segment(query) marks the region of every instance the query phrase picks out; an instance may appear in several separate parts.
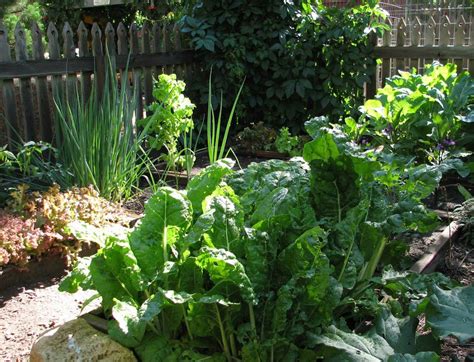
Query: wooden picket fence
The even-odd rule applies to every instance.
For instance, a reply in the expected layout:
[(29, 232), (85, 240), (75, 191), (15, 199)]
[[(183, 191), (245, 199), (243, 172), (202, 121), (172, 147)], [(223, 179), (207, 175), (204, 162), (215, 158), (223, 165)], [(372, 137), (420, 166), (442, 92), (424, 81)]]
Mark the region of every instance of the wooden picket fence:
[[(117, 76), (128, 77), (137, 99), (136, 117), (141, 118), (144, 114), (144, 105), (152, 102), (153, 77), (161, 73), (177, 73), (181, 78), (191, 73), (194, 51), (183, 49), (181, 35), (177, 26), (156, 23), (143, 25), (140, 29), (136, 24), (132, 24), (128, 30), (121, 22), (116, 29), (109, 22), (103, 31), (96, 23), (90, 31), (82, 21), (77, 30), (77, 43), (75, 43), (73, 31), (67, 22), (60, 33), (54, 24), (50, 23), (45, 37), (37, 23), (32, 24), (31, 33), (31, 55), (28, 50), (25, 31), (18, 23), (14, 33), (15, 42), (14, 53), (9, 44), (7, 30), (0, 20), (0, 130), (4, 137), (0, 137), (0, 141), (11, 143), (20, 139), (24, 141), (35, 140), (51, 141), (53, 137), (54, 95), (67, 96), (75, 95), (78, 88), (86, 100), (95, 85), (100, 95), (104, 82), (108, 56), (116, 66)], [(123, 74), (126, 68), (129, 74)]]
[(457, 65), (458, 71), (467, 70), (474, 76), (474, 17), (470, 12), (452, 19), (446, 15), (438, 16), (431, 15), (423, 17), (415, 16), (407, 20), (404, 17), (392, 22), (390, 18), (386, 20), (392, 31), (385, 32), (382, 38), (378, 39), (375, 51), (375, 56), (382, 59), (375, 76), (367, 93), (367, 97), (372, 97), (376, 89), (383, 86), (386, 78), (398, 74), (398, 70), (407, 71), (414, 69), (423, 73), (424, 66), (436, 60), (443, 64), (451, 62)]

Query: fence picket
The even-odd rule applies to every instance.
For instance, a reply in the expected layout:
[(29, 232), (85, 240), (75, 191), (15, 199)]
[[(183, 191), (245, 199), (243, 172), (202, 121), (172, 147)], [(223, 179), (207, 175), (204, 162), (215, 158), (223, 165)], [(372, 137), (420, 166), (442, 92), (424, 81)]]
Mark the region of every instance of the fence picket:
[[(47, 84), (47, 77), (36, 77), (36, 91), (39, 115), (40, 139), (48, 142), (52, 142), (52, 129), (51, 110), (49, 100), (49, 94)], [(33, 21), (32, 28), (32, 55), (34, 60), (44, 60), (44, 48), (42, 38), (42, 33), (37, 23)]]
[[(402, 18), (399, 23), (397, 27), (396, 47), (397, 46), (401, 47), (405, 46), (405, 40), (407, 36), (407, 28), (405, 20)], [(395, 63), (396, 69), (401, 70), (405, 70), (405, 57), (404, 59), (402, 55), (396, 58)]]
[[(51, 21), (48, 26), (47, 33), (48, 41), (49, 59), (55, 60), (60, 58), (60, 54), (58, 36), (58, 31), (55, 25)], [(53, 75), (51, 83), (54, 102), (60, 101), (63, 97), (62, 86), (62, 77), (58, 75)]]
[[(133, 79), (133, 86), (134, 94), (136, 97), (136, 119), (138, 120), (143, 118), (143, 105), (142, 100), (141, 69), (137, 68), (132, 69)], [(138, 30), (136, 24), (132, 23), (129, 31), (130, 35), (130, 52), (132, 57), (139, 54)]]
[[(19, 130), (19, 123), (16, 110), (16, 99), (13, 80), (0, 80), (0, 87), (2, 91), (3, 99), (3, 108), (7, 124), (5, 124), (7, 137), (7, 141), (12, 148), (13, 143), (20, 141), (15, 133), (15, 130)], [(10, 50), (8, 42), (8, 33), (6, 28), (2, 21), (0, 21), (0, 62), (8, 63), (12, 62)]]
[[(439, 46), (446, 46), (450, 44), (451, 33), (452, 33), (451, 29), (452, 27), (449, 19), (447, 15), (444, 15), (441, 20), (440, 25)], [(439, 59), (440, 63), (444, 64), (449, 60), (445, 57), (440, 57)]]
[[(75, 52), (75, 45), (73, 39), (73, 32), (68, 21), (64, 25), (62, 33), (63, 39), (63, 53), (65, 59), (74, 59), (76, 55)], [(76, 98), (77, 94), (77, 78), (76, 74), (66, 74), (66, 96), (69, 102)]]
[[(145, 105), (147, 106), (152, 103), (153, 99), (152, 90), (153, 92), (153, 81), (152, 68), (148, 67), (143, 67), (144, 83), (144, 93)], [(142, 54), (151, 54), (151, 44), (150, 35), (151, 37), (150, 31), (151, 32), (149, 24), (145, 23), (142, 28), (141, 49)], [(151, 115), (149, 111), (147, 111), (147, 115)]]
[(97, 23), (93, 23), (91, 34), (92, 36), (92, 52), (94, 57), (95, 63), (94, 82), (94, 86), (97, 91), (97, 96), (98, 94), (99, 99), (103, 93), (105, 78), (105, 66), (103, 54), (102, 39), (102, 33), (100, 28)]
[[(77, 30), (78, 42), (79, 57), (86, 57), (90, 55), (89, 49), (88, 38), (89, 33), (87, 28), (83, 22), (81, 21)], [(91, 82), (91, 74), (88, 72), (80, 72), (80, 77), (81, 89), (84, 101), (86, 102), (89, 98), (91, 90), (92, 83)]]
[[(466, 24), (465, 20), (463, 16), (461, 16), (456, 23), (454, 27), (454, 46), (464, 46), (465, 35), (465, 30)], [(457, 67), (457, 68), (459, 74), (461, 72), (463, 68), (464, 62), (462, 58), (455, 58), (454, 57), (453, 62)]]
[[(428, 22), (425, 27), (424, 34), (424, 47), (427, 48), (433, 47), (435, 43), (436, 29), (436, 22), (433, 16), (431, 16)], [(425, 58), (423, 64), (424, 62), (424, 66), (433, 62), (433, 58)]]
[[(24, 140), (27, 141), (34, 140), (35, 132), (34, 116), (31, 87), (31, 78), (20, 78), (20, 97), (22, 105), (23, 123), (23, 130)], [(28, 60), (28, 55), (27, 53), (25, 32), (19, 21), (15, 28), (14, 34), (15, 36), (15, 53), (17, 61), (24, 61)]]
[(468, 69), (470, 73), (474, 76), (474, 15), (471, 15), (470, 29), (469, 32), (469, 44), (468, 46), (471, 51), (470, 53), (471, 55), (469, 59), (468, 60)]
[[(410, 30), (410, 45), (414, 47), (418, 47), (420, 45), (421, 35), (421, 31), (422, 25), (420, 20), (417, 16), (411, 25)], [(420, 59), (418, 58), (410, 58), (410, 71), (413, 67), (414, 68), (418, 71), (420, 67)]]
[[(381, 69), (381, 78), (382, 76), (381, 83), (382, 88), (385, 84), (385, 80), (390, 77), (391, 73), (391, 60), (392, 59), (384, 57), (386, 58), (382, 58)], [(390, 29), (389, 31), (385, 31), (383, 35), (382, 42), (382, 46), (387, 47), (391, 46), (392, 40), (392, 26), (393, 26), (391, 21), (390, 18), (387, 18), (386, 23)]]
[[(164, 51), (163, 48), (163, 37), (162, 26), (157, 22), (156, 21), (153, 25), (152, 30), (153, 39), (152, 44), (152, 51), (155, 53), (159, 53)], [(153, 72), (161, 74), (165, 72), (163, 67), (155, 67)]]

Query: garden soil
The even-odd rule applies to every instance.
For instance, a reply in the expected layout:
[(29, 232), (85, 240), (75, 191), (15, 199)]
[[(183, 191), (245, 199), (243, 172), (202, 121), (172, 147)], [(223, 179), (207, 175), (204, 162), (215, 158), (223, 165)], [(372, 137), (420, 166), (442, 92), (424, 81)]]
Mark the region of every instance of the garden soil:
[[(0, 361), (29, 361), (29, 353), (34, 342), (44, 332), (75, 318), (81, 314), (81, 307), (83, 302), (95, 293), (91, 291), (81, 291), (75, 294), (62, 293), (58, 290), (59, 278), (34, 283), (23, 287), (14, 287), (0, 291)], [(98, 300), (86, 307), (85, 312), (98, 307)]]

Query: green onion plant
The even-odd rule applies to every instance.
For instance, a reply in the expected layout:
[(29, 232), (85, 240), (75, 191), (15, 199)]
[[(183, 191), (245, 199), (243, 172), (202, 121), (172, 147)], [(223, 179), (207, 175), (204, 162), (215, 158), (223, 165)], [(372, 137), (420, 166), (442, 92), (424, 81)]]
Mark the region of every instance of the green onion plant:
[(129, 198), (139, 185), (139, 181), (149, 167), (149, 154), (141, 147), (147, 133), (147, 129), (137, 130), (133, 123), (133, 117), (137, 98), (128, 91), (127, 78), (122, 78), (120, 85), (111, 59), (107, 56), (107, 70), (102, 94), (98, 94), (97, 87), (93, 87), (89, 100), (84, 100), (80, 91), (76, 88), (75, 96), (70, 101), (55, 96), (55, 101), (57, 113), (55, 119), (55, 140), (58, 150), (58, 160), (72, 175), (68, 180), (69, 186), (86, 186), (92, 184), (103, 197), (118, 201)]
[(208, 99), (207, 122), (207, 139), (209, 160), (211, 164), (227, 156), (226, 149), (227, 140), (236, 106), (244, 85), (245, 80), (242, 82), (235, 99), (225, 126), (225, 130), (222, 139), (220, 139), (221, 133), (222, 118), (223, 98), (223, 94), (221, 91), (219, 110), (217, 120), (212, 104), (212, 70), (211, 68), (208, 87)]

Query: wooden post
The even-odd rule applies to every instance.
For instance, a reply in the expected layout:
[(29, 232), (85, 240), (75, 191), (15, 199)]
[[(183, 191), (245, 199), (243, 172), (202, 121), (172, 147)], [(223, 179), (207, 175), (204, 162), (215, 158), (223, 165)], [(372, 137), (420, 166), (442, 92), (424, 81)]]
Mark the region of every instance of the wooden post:
[[(146, 106), (150, 105), (153, 101), (153, 86), (152, 67), (143, 67), (144, 83), (144, 92), (145, 104)], [(142, 31), (141, 54), (151, 54), (150, 28), (149, 24), (145, 23), (143, 26)], [(146, 111), (147, 116), (151, 115), (152, 112)]]
[(103, 54), (102, 41), (102, 33), (97, 23), (94, 23), (92, 29), (92, 51), (94, 58), (95, 63), (94, 82), (94, 86), (97, 92), (97, 95), (100, 99), (103, 92), (105, 80), (105, 66)]
[[(139, 120), (143, 118), (142, 88), (141, 81), (141, 68), (133, 68), (133, 88), (134, 94), (136, 101), (136, 120)], [(139, 50), (138, 33), (137, 24), (133, 23), (130, 28), (130, 48), (131, 56), (133, 57), (139, 54)]]
[[(79, 57), (86, 57), (90, 55), (88, 41), (88, 30), (84, 23), (81, 20), (77, 31), (78, 41)], [(86, 72), (80, 72), (81, 89), (85, 104), (88, 100), (90, 95), (92, 85), (91, 80), (90, 73)]]
[[(52, 142), (52, 127), (51, 110), (49, 100), (49, 95), (46, 77), (36, 77), (36, 88), (40, 126), (40, 139), (50, 143)], [(33, 21), (32, 28), (32, 41), (33, 59), (38, 60), (44, 60), (44, 50), (41, 31), (37, 23)]]
[[(65, 59), (75, 59), (75, 46), (73, 40), (73, 32), (68, 22), (67, 21), (64, 25), (62, 33), (63, 39), (63, 51)], [(66, 95), (68, 102), (72, 103), (77, 97), (77, 78), (76, 74), (66, 74)]]
[[(20, 79), (20, 96), (22, 104), (24, 140), (26, 141), (30, 141), (35, 139), (34, 112), (31, 89), (31, 79)], [(19, 21), (15, 28), (15, 52), (17, 61), (24, 61), (28, 60), (28, 56), (26, 46), (26, 40), (25, 33)]]
[[(19, 123), (16, 110), (16, 100), (13, 80), (7, 79), (9, 80), (0, 81), (0, 87), (2, 91), (3, 101), (4, 119), (0, 119), (1, 121), (5, 121), (5, 126), (7, 133), (7, 139), (11, 150), (13, 147), (13, 142), (20, 142), (18, 131), (19, 133)], [(0, 19), (0, 62), (6, 62), (10, 63), (12, 61), (8, 41), (8, 35), (7, 30), (2, 21)]]

